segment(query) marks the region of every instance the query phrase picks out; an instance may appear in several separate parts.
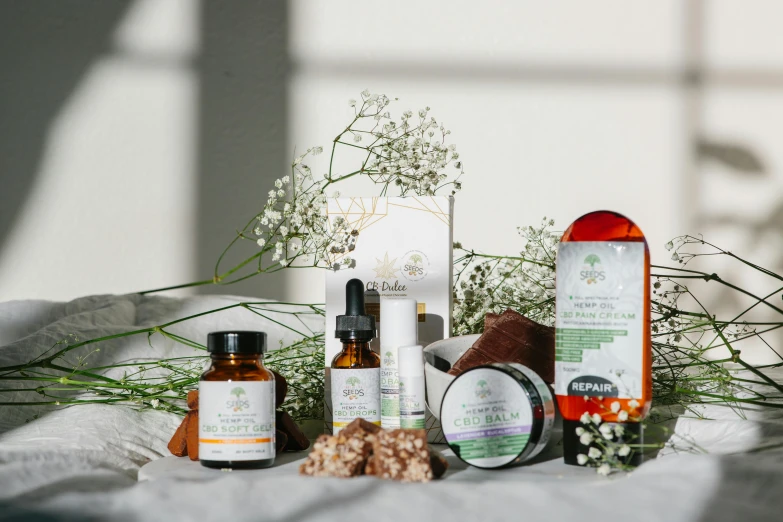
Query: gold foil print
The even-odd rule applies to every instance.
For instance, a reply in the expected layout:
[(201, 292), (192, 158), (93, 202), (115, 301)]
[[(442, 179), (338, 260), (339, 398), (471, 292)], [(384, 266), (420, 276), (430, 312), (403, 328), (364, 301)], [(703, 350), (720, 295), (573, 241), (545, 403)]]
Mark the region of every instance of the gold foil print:
[(426, 322), (426, 303), (420, 303), (417, 303), (417, 305), (418, 322)]

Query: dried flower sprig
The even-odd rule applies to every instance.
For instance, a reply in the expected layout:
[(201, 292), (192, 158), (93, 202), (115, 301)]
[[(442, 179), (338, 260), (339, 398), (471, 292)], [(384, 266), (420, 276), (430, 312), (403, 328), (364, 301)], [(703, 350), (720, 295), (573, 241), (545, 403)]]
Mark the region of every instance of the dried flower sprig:
[[(185, 403), (187, 392), (197, 388), (199, 379), (209, 361), (205, 346), (199, 342), (173, 333), (173, 328), (205, 316), (239, 309), (282, 325), (300, 339), (269, 354), (266, 360), (269, 367), (281, 373), (289, 382), (289, 394), (283, 406), (296, 420), (321, 419), (323, 415), (323, 332), (315, 330), (310, 326), (325, 315), (323, 306), (261, 301), (237, 303), (146, 328), (85, 340), (70, 336), (22, 365), (0, 367), (1, 392), (13, 394), (14, 401), (0, 402), (0, 406), (48, 407), (87, 404), (122, 404), (178, 413), (186, 413)], [(119, 361), (113, 360), (110, 365), (90, 362), (99, 354), (104, 357), (125, 347), (124, 341), (145, 336), (151, 349), (150, 357)], [(193, 355), (168, 358), (154, 357), (159, 339), (167, 339), (193, 349)]]
[(538, 227), (519, 227), (518, 232), (523, 241), (522, 250), (519, 256), (497, 256), (484, 254), (463, 248), (461, 243), (454, 243), (455, 255), (454, 312), (454, 329), (457, 336), (482, 332), (484, 317), (488, 312), (500, 313), (509, 307), (542, 324), (552, 325), (554, 320), (555, 290), (555, 259), (559, 235), (552, 232), (553, 220), (545, 218)]

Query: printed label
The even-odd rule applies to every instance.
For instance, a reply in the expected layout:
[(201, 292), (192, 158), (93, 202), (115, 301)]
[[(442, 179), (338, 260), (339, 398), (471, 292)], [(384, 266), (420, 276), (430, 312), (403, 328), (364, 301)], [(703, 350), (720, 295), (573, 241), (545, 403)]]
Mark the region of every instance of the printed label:
[(423, 376), (414, 377), (406, 376), (399, 379), (399, 397), (400, 427), (408, 429), (421, 429), (425, 428), (425, 384)]
[(228, 461), (240, 461), (270, 459), (275, 457), (275, 386), (273, 381), (200, 381), (199, 386), (199, 457), (203, 460)]
[(397, 358), (397, 348), (391, 349), (386, 348), (382, 350), (380, 377), (381, 407), (381, 427), (388, 429), (395, 429), (400, 428), (400, 408), (399, 385), (398, 367)]
[(333, 433), (336, 434), (356, 418), (362, 418), (377, 425), (381, 425), (380, 392), (380, 368), (371, 369), (331, 369), (331, 387), (333, 415)]
[(644, 244), (629, 242), (567, 242), (560, 244), (557, 257), (556, 338), (556, 395), (568, 395), (637, 398), (642, 396), (642, 376), (644, 300)]
[(466, 374), (450, 387), (443, 401), (441, 423), (448, 443), (463, 460), (479, 467), (499, 467), (511, 462), (519, 456), (528, 444), (533, 422), (531, 406), (525, 392), (518, 382), (508, 374), (493, 369), (477, 369)]

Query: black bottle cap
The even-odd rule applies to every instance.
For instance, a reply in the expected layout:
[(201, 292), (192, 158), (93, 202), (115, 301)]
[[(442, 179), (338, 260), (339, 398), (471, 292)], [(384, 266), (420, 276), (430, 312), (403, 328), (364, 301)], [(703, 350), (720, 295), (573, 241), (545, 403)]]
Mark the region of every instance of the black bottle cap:
[[(608, 425), (613, 426), (623, 426), (622, 435), (613, 437), (612, 441), (617, 444), (627, 444), (631, 446), (631, 452), (626, 457), (618, 457), (622, 463), (634, 466), (638, 466), (642, 464), (643, 460), (643, 453), (639, 446), (643, 444), (643, 425), (638, 422), (614, 423), (609, 422)], [(567, 420), (563, 419), (563, 441), (564, 459), (566, 464), (575, 465), (579, 465), (578, 458), (579, 454), (587, 455), (591, 446), (599, 447), (594, 442), (589, 445), (585, 445), (581, 443), (579, 434), (577, 436), (577, 428), (581, 427), (585, 429), (585, 425), (578, 420)]]
[(350, 279), (346, 285), (346, 310), (345, 315), (339, 315), (336, 319), (336, 326), (335, 337), (342, 340), (354, 340), (367, 342), (373, 339), (376, 334), (376, 328), (375, 317), (365, 313), (364, 284), (360, 279)]
[(213, 332), (208, 334), (208, 352), (218, 354), (222, 353), (227, 354), (263, 354), (266, 350), (266, 333), (257, 331), (222, 331), (220, 332)]

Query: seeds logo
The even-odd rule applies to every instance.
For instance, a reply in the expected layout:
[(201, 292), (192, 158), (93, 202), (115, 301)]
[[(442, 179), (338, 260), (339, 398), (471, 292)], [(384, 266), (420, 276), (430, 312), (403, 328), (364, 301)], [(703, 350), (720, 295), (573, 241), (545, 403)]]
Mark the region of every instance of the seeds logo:
[(357, 377), (353, 376), (346, 379), (345, 384), (346, 386), (343, 390), (343, 396), (349, 400), (355, 400), (361, 397), (364, 397), (364, 391), (361, 385), (361, 380)]
[(236, 399), (232, 399), (226, 402), (227, 409), (231, 409), (235, 412), (240, 412), (244, 410), (249, 408), (250, 404), (248, 398), (242, 399), (242, 396), (246, 394), (245, 390), (240, 387), (236, 387), (230, 391), (231, 396), (236, 396)]
[(482, 379), (476, 383), (475, 393), (477, 397), (481, 399), (485, 399), (491, 396), (492, 392), (487, 382)]
[(601, 281), (605, 281), (606, 275), (602, 267), (600, 258), (594, 254), (589, 254), (584, 260), (584, 265), (582, 270), (580, 273), (580, 279), (588, 284), (596, 284)]
[(392, 366), (394, 363), (394, 357), (393, 352), (389, 351), (388, 350), (385, 354), (383, 361), (383, 364), (387, 366)]
[(415, 250), (409, 252), (402, 257), (402, 276), (409, 281), (418, 281), (424, 279), (427, 275), (430, 263), (426, 255), (420, 251)]

